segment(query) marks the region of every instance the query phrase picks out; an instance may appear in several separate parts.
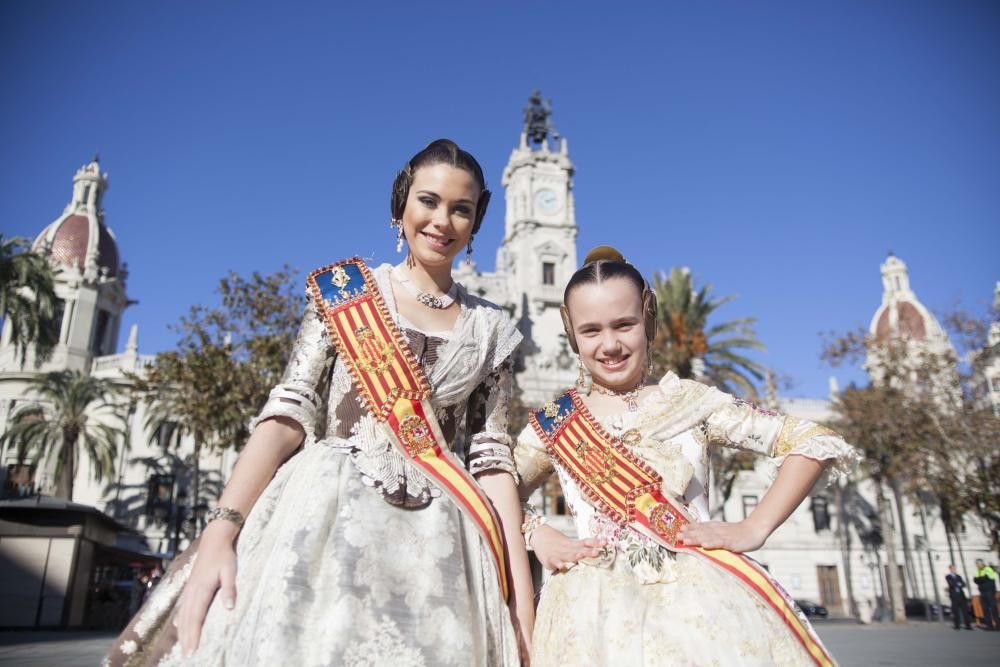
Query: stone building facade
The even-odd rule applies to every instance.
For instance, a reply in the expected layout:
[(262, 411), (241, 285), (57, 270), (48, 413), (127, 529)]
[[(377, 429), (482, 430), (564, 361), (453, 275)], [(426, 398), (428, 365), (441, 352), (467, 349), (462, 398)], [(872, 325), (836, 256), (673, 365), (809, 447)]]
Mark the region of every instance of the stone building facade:
[[(198, 510), (185, 496), (192, 443), (152, 436), (145, 430), (146, 405), (130, 403), (123, 394), (116, 405), (94, 411), (87, 419), (123, 427), (115, 478), (96, 481), (89, 458), (79, 456), (72, 499), (65, 499), (67, 489), (59, 488), (53, 457), (21, 460), (13, 446), (4, 444), (0, 457), (0, 627), (83, 627), (119, 629), (128, 617), (131, 591), (121, 589), (136, 568), (153, 569), (161, 558), (187, 545)], [(70, 200), (60, 216), (42, 230), (33, 243), (33, 249), (48, 256), (54, 268), (59, 336), (51, 358), (37, 365), (30, 349), (24, 363), (11, 341), (10, 323), (5, 321), (0, 336), (0, 435), (22, 410), (34, 402), (29, 382), (43, 372), (71, 370), (107, 379), (120, 386), (129, 384), (127, 373), (140, 373), (153, 357), (138, 354), (138, 329), (133, 325), (122, 353), (118, 351), (122, 314), (130, 303), (127, 287), (128, 269), (121, 260), (115, 235), (104, 218), (103, 199), (109, 183), (96, 158), (75, 173)], [(232, 465), (233, 454), (202, 457), (210, 480), (220, 481)]]
[[(526, 110), (526, 120), (503, 173), (505, 210), (503, 239), (492, 271), (480, 270), (468, 260), (457, 267), (455, 277), (471, 291), (505, 307), (525, 337), (517, 356), (516, 381), (522, 404), (535, 408), (574, 382), (577, 372), (576, 359), (568, 347), (559, 315), (563, 286), (578, 265), (574, 170), (566, 139), (555, 131), (549, 105), (536, 94)], [(152, 357), (138, 354), (138, 331), (133, 327), (122, 352), (117, 352), (122, 314), (129, 303), (128, 273), (101, 205), (109, 179), (95, 159), (75, 173), (70, 201), (61, 215), (39, 234), (33, 247), (49, 255), (57, 269), (56, 289), (62, 304), (60, 341), (51, 359), (36, 369), (31, 358), (23, 366), (13, 349), (7, 323), (0, 335), (0, 434), (28, 400), (27, 383), (38, 371), (74, 369), (127, 384), (126, 372), (140, 372)], [(104, 512), (106, 549), (128, 549), (167, 554), (185, 546), (192, 518), (205, 507), (191, 507), (185, 492), (191, 451), (189, 442), (173, 443), (168, 432), (151, 437), (145, 430), (146, 406), (121, 404), (129, 450), (124, 449), (116, 479), (96, 484), (86, 458), (80, 461), (73, 503)], [(770, 569), (794, 597), (824, 603), (834, 615), (850, 615), (847, 591), (853, 589), (862, 617), (870, 617), (884, 591), (885, 551), (865, 543), (860, 532), (839, 534), (835, 494), (825, 490), (808, 498), (755, 556)], [(907, 579), (908, 596), (933, 598), (934, 586), (941, 586), (948, 562), (956, 561), (964, 575), (975, 557), (993, 559), (984, 528), (970, 519), (958, 545), (950, 545), (932, 508), (915, 507), (906, 500), (894, 515), (916, 526), (906, 533), (914, 572)], [(940, 326), (911, 290), (905, 263), (891, 256), (882, 267), (883, 300), (872, 319), (871, 332), (876, 335), (904, 331), (938, 346), (951, 346)], [(0, 473), (9, 503), (24, 495), (56, 494), (50, 461), (19, 462), (14, 451), (0, 451)], [(720, 519), (741, 520), (765, 494), (770, 476), (765, 462), (740, 474), (729, 498), (719, 507)], [(991, 330), (990, 348), (978, 357), (988, 399), (1000, 406), (1000, 322)], [(772, 395), (771, 406), (798, 417), (824, 422), (832, 420), (830, 399), (781, 399)], [(0, 556), (45, 578), (38, 563), (39, 545), (0, 534)], [(201, 465), (214, 480), (202, 488), (219, 487), (234, 463), (234, 453), (204, 454)], [(860, 526), (873, 521), (874, 495), (863, 480), (851, 508)], [(545, 489), (545, 507), (557, 526), (568, 527), (555, 479)], [(61, 562), (72, 563), (75, 546), (59, 542)], [(70, 585), (65, 564), (63, 589)]]

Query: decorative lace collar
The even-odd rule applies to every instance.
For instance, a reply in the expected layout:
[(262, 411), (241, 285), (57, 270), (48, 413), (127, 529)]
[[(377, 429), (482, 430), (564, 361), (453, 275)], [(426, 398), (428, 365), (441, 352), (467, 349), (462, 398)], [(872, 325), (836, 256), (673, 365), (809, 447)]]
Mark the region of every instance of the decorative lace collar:
[[(427, 377), (432, 387), (432, 402), (438, 406), (447, 406), (465, 399), (486, 376), (509, 356), (520, 342), (521, 336), (502, 309), (485, 300), (468, 294), (464, 286), (459, 285), (458, 296), (461, 311), (449, 336), (438, 352), (438, 360)], [(393, 293), (390, 276), (392, 265), (385, 262), (372, 271), (391, 315), (396, 319), (397, 325), (402, 326)]]

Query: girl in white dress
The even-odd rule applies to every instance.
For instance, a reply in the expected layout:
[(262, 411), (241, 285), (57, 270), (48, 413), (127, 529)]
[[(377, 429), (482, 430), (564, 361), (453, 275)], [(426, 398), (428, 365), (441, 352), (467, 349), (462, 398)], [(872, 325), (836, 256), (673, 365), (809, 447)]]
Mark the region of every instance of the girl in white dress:
[[(857, 453), (829, 428), (765, 411), (717, 390), (668, 372), (658, 383), (646, 382), (649, 338), (655, 329), (655, 299), (639, 273), (614, 250), (606, 247), (594, 251), (567, 285), (565, 296), (567, 334), (592, 378), (591, 392), (577, 392), (583, 407), (603, 431), (661, 478), (661, 493), (682, 503), (690, 521), (677, 535), (685, 546), (741, 552), (757, 550), (803, 499), (827, 468), (844, 475), (854, 464)], [(534, 667), (589, 665), (778, 665), (833, 664), (804, 618), (788, 608), (806, 639), (798, 640), (787, 621), (737, 577), (692, 550), (670, 550), (635, 523), (616, 522), (587, 489), (579, 469), (574, 473), (547, 447), (545, 430), (530, 424), (519, 437), (514, 453), (524, 499), (555, 470), (580, 540), (571, 539), (529, 515), (524, 525), (526, 538), (545, 567), (555, 571), (542, 590), (534, 631), (532, 661)], [(770, 456), (780, 467), (776, 480), (753, 513), (744, 521), (732, 523), (709, 521), (707, 447), (728, 446)], [(537, 417), (558, 415), (560, 406), (554, 403)], [(562, 407), (576, 405), (564, 397)]]
[[(490, 555), (468, 515), (395, 448), (363, 404), (344, 359), (338, 356), (311, 295), (284, 378), (253, 423), (253, 432), (207, 526), (198, 543), (177, 559), (150, 599), (112, 647), (109, 665), (270, 665), (515, 666), (529, 644), (533, 612), (530, 592), (530, 574), (523, 549), (509, 558), (515, 594), (505, 603)], [(371, 270), (388, 312), (430, 384), (432, 409), (448, 445), (493, 501), (508, 538), (520, 541), (520, 514), (506, 421), (512, 383), (511, 356), (521, 337), (501, 309), (468, 293), (450, 277), (454, 257), (469, 245), (483, 218), (489, 197), (479, 163), (449, 140), (438, 140), (416, 155), (396, 178), (391, 201), (393, 228), (409, 250), (399, 266), (384, 264)]]

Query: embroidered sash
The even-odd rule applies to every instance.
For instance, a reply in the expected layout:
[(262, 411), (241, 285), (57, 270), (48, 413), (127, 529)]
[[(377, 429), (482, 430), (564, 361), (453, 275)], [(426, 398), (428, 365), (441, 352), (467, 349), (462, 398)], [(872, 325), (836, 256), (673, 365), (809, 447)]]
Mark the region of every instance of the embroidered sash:
[(685, 545), (678, 537), (679, 529), (693, 520), (681, 502), (664, 493), (661, 487), (662, 478), (641, 457), (626, 447), (630, 443), (627, 431), (622, 440), (614, 438), (595, 420), (574, 389), (532, 414), (530, 418), (533, 427), (551, 455), (573, 479), (596, 508), (621, 526), (630, 525), (672, 551), (694, 554), (727, 571), (775, 611), (818, 666), (827, 667), (835, 664), (810, 626), (795, 610), (794, 602), (760, 565), (745, 555), (724, 550)]
[(420, 468), (476, 525), (495, 563), (501, 591), (506, 601), (508, 595), (508, 582), (505, 560), (505, 545), (499, 522), (490, 502), (474, 479), (448, 447), (430, 403), (430, 385), (388, 312), (378, 286), (362, 259), (355, 257), (313, 271), (307, 278), (307, 288), (311, 291), (321, 318), (332, 338), (339, 354), (344, 358), (358, 392), (371, 415), (384, 429), (396, 449)]

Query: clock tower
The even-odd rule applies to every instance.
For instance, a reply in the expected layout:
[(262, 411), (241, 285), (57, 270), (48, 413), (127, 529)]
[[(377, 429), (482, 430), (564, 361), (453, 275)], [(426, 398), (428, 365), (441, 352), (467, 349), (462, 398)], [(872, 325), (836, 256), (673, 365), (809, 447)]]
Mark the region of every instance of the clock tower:
[(516, 378), (521, 400), (527, 407), (538, 407), (572, 385), (577, 376), (577, 363), (565, 337), (559, 312), (564, 287), (577, 267), (575, 208), (573, 190), (574, 167), (569, 158), (567, 140), (559, 135), (552, 121), (551, 103), (535, 91), (524, 110), (524, 126), (502, 176), (506, 203), (503, 241), (496, 253), (496, 271), (479, 272), (472, 261), (462, 261), (453, 274), (468, 290), (501, 306), (510, 314), (525, 338), (516, 353)]
[(576, 241), (577, 233), (573, 187), (574, 167), (569, 157), (567, 140), (560, 136), (552, 121), (551, 105), (536, 89), (524, 111), (524, 123), (518, 146), (513, 150), (502, 177), (506, 205), (504, 242), (498, 252), (497, 267), (507, 273), (508, 293), (515, 296), (514, 315), (525, 338), (519, 366), (518, 383), (526, 402), (540, 404), (571, 384), (576, 376), (576, 365), (565, 338), (559, 312), (564, 286), (577, 267)]

